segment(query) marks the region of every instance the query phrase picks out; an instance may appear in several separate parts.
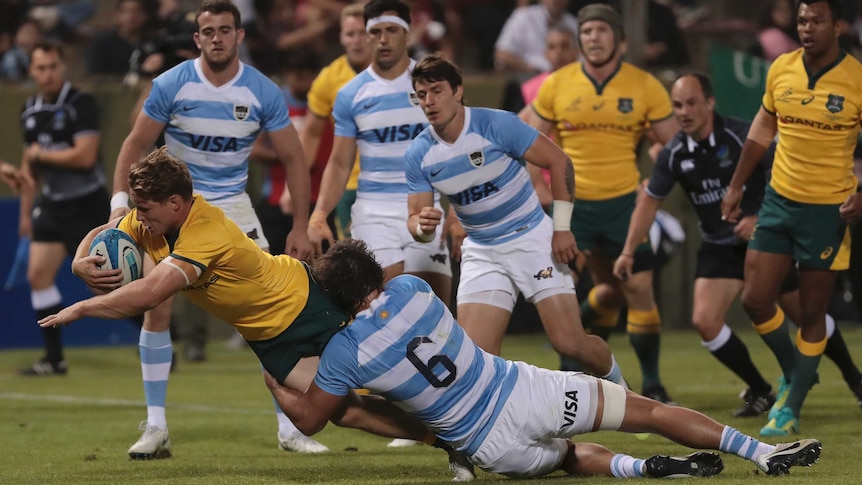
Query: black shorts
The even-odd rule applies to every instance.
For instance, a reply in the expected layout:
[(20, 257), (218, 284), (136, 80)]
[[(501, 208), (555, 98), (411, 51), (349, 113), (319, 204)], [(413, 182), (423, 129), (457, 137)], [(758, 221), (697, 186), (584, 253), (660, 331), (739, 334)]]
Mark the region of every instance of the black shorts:
[[(744, 268), (747, 245), (743, 244), (733, 246), (712, 244), (707, 242), (703, 242), (697, 253), (697, 265), (695, 278), (717, 279), (722, 278), (744, 280)], [(791, 292), (798, 289), (798, 271), (794, 268), (790, 272), (781, 287), (780, 294)]]
[(32, 215), (33, 242), (62, 242), (70, 255), (74, 255), (80, 242), (89, 231), (96, 227), (106, 223), (110, 214), (110, 199), (104, 189), (100, 189), (88, 194), (77, 198), (60, 201), (52, 201), (42, 196), (38, 197), (35, 203)]

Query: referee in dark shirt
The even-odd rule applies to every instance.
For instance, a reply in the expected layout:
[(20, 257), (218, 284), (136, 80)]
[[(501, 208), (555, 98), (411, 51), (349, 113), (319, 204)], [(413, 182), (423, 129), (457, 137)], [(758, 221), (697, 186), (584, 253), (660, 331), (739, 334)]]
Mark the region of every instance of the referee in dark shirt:
[[(733, 414), (737, 417), (757, 416), (770, 409), (775, 400), (775, 394), (752, 361), (746, 346), (725, 322), (726, 312), (742, 290), (746, 247), (757, 223), (757, 214), (763, 199), (772, 158), (768, 153), (745, 185), (742, 207), (743, 213), (738, 223), (723, 221), (721, 215), (721, 202), (734, 172), (750, 127), (750, 123), (716, 114), (711, 82), (704, 74), (695, 73), (681, 76), (672, 86), (671, 97), (675, 115), (682, 129), (661, 151), (648, 184), (639, 198), (632, 217), (623, 254), (631, 254), (637, 244), (645, 238), (661, 203), (678, 182), (693, 205), (698, 217), (703, 241), (698, 251), (694, 295), (693, 324), (701, 336), (702, 343), (715, 357), (748, 385), (742, 396), (746, 403)], [(840, 367), (847, 383), (858, 399), (862, 399), (862, 375), (853, 363), (840, 333), (829, 316), (831, 321), (827, 353)], [(778, 302), (792, 321), (799, 313), (797, 274), (792, 273), (785, 282)], [(614, 267), (614, 273), (622, 279), (631, 273), (631, 258), (619, 257)]]
[[(110, 206), (105, 187), (105, 177), (98, 159), (100, 138), (97, 107), (93, 97), (76, 89), (65, 78), (65, 67), (62, 47), (52, 43), (43, 43), (36, 46), (31, 54), (30, 75), (39, 91), (28, 99), (20, 117), (25, 146), (21, 169), (29, 172), (37, 182), (35, 190), (22, 190), (19, 234), (31, 237), (28, 273), (32, 304), (38, 320), (62, 310), (62, 296), (55, 284), (56, 275), (67, 255), (73, 254), (86, 232), (108, 220)], [(60, 328), (42, 329), (45, 345), (45, 355), (34, 364), (19, 371), (24, 375), (64, 375), (68, 370), (64, 359)]]

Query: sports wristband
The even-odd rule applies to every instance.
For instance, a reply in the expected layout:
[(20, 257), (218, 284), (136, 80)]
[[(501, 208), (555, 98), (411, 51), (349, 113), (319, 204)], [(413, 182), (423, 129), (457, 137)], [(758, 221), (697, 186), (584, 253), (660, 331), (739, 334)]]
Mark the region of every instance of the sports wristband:
[(113, 195), (110, 201), (110, 209), (112, 212), (117, 209), (122, 208), (128, 209), (129, 195), (126, 191), (120, 191)]
[(552, 203), (552, 213), (553, 227), (554, 231), (566, 231), (570, 230), (574, 203), (560, 200), (554, 200)]
[(421, 223), (417, 223), (416, 229), (415, 230), (415, 234), (419, 240), (425, 242), (429, 242), (435, 238), (435, 232), (427, 233), (424, 232), (421, 227)]

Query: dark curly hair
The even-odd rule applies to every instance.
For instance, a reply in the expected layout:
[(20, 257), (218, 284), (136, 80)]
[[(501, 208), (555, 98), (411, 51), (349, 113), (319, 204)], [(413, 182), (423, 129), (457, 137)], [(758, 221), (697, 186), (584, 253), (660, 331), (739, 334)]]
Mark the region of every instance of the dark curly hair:
[(318, 285), (323, 288), (330, 300), (341, 310), (352, 316), (354, 316), (369, 294), (375, 290), (383, 291), (384, 287), (384, 271), (364, 242), (356, 239), (346, 239), (338, 241), (328, 249), (326, 253), (313, 261), (311, 266), (314, 278)]

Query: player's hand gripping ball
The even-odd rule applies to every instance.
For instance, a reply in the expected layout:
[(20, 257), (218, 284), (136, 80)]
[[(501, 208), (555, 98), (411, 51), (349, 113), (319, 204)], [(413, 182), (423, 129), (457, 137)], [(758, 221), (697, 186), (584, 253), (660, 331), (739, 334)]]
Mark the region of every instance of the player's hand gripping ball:
[(108, 228), (96, 235), (90, 247), (89, 254), (101, 256), (107, 260), (99, 268), (104, 270), (121, 269), (123, 278), (121, 284), (125, 285), (141, 277), (143, 268), (143, 260), (135, 242), (131, 237), (120, 229)]

